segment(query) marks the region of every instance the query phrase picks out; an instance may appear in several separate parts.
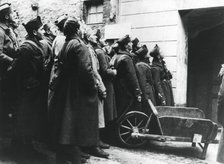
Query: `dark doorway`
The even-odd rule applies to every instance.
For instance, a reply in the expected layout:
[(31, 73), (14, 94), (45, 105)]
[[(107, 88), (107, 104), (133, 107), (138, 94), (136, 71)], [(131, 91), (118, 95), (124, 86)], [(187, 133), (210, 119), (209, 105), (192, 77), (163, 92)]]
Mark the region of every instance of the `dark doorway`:
[[(217, 120), (217, 95), (219, 88), (220, 82), (217, 76), (220, 68), (224, 61), (224, 19), (223, 15), (224, 11), (224, 8), (210, 8), (208, 9), (204, 9), (190, 10), (189, 13), (185, 12), (185, 18), (184, 22), (187, 30), (188, 36), (188, 74), (187, 97), (187, 106), (192, 106), (197, 107), (203, 110), (207, 118), (211, 119), (216, 122)], [(188, 14), (186, 18), (186, 13)]]

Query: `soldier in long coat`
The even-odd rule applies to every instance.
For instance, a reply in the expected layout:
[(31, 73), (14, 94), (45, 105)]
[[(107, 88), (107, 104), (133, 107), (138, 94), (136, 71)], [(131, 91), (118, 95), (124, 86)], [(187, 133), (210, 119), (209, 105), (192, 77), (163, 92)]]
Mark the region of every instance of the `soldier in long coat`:
[(114, 83), (116, 100), (118, 115), (119, 118), (125, 112), (129, 110), (136, 110), (138, 109), (134, 109), (139, 106), (140, 101), (141, 103), (141, 92), (136, 73), (134, 64), (133, 63), (130, 52), (127, 49), (127, 47), (130, 47), (129, 43), (132, 43), (130, 42), (130, 38), (127, 34), (126, 36), (118, 40), (118, 44), (119, 46), (117, 54), (113, 56), (111, 63), (117, 71), (117, 75), (116, 75)]
[(172, 88), (171, 82), (172, 76), (170, 72), (167, 68), (164, 59), (163, 61), (163, 57), (160, 52), (158, 45), (156, 45), (152, 51), (151, 50), (150, 54), (153, 58), (152, 65), (151, 65), (153, 72), (153, 77), (155, 81), (155, 86), (157, 98), (157, 105), (162, 105), (173, 106), (174, 104), (174, 100)]
[(11, 26), (14, 22), (12, 15), (12, 13), (11, 4), (7, 3), (5, 3), (0, 5), (0, 131), (1, 135), (5, 135), (5, 131), (9, 131), (9, 126), (8, 126), (11, 121), (9, 115), (12, 115), (14, 113), (14, 109), (15, 92), (15, 80), (13, 79), (13, 75), (12, 71), (17, 57), (18, 42), (16, 36), (16, 35)]
[(88, 49), (90, 53), (90, 57), (92, 66), (96, 81), (97, 81), (98, 95), (98, 111), (99, 127), (100, 129), (105, 127), (104, 109), (104, 100), (106, 97), (106, 88), (102, 80), (102, 78), (99, 73), (99, 71), (100, 67), (98, 58), (96, 53), (93, 47), (93, 46), (97, 44), (96, 40), (96, 36), (91, 29), (90, 31), (86, 32), (86, 41)]
[(148, 113), (147, 105), (146, 104), (148, 99), (150, 99), (154, 105), (156, 104), (155, 99), (155, 92), (153, 83), (154, 83), (152, 76), (151, 68), (149, 65), (149, 56), (147, 56), (148, 50), (146, 46), (147, 45), (143, 45), (140, 49), (135, 52), (139, 59), (138, 61), (139, 61), (136, 65), (136, 69), (137, 75), (139, 82), (140, 87), (142, 92), (142, 107), (144, 111), (144, 112)]
[(16, 77), (16, 89), (17, 95), (15, 119), (15, 141), (18, 146), (30, 149), (32, 149), (32, 139), (37, 139), (43, 141), (45, 141), (47, 135), (46, 133), (48, 129), (46, 129), (47, 125), (47, 74), (46, 58), (51, 54), (46, 54), (47, 50), (43, 48), (47, 46), (40, 42), (42, 38), (42, 34), (41, 27), (42, 25), (40, 17), (38, 17), (25, 24), (23, 24), (28, 34), (27, 38), (20, 47), (18, 60), (17, 60), (15, 65)]
[(111, 59), (102, 48), (102, 45), (100, 39), (101, 35), (99, 30), (98, 28), (96, 35), (98, 44), (95, 44), (93, 47), (96, 53), (99, 63), (99, 73), (101, 76), (104, 84), (106, 88), (107, 94), (107, 95), (104, 101), (104, 108), (105, 122), (109, 123), (107, 122), (114, 120), (117, 116), (117, 112), (115, 99), (113, 83), (113, 79), (114, 79), (117, 73), (117, 71), (116, 70), (111, 68), (109, 63)]
[[(107, 95), (107, 91), (101, 76), (100, 74), (100, 70), (102, 65), (100, 65), (99, 58), (96, 49), (98, 45), (96, 33), (92, 31), (88, 33), (86, 33), (86, 35), (88, 40), (88, 44), (87, 45), (89, 49), (90, 55), (91, 53), (91, 58), (93, 70), (95, 74), (95, 77), (98, 82), (98, 106), (99, 122), (100, 136), (102, 136), (101, 133), (102, 131), (105, 127), (105, 116), (104, 100), (106, 99)], [(99, 142), (99, 147), (103, 149), (105, 149), (109, 148), (109, 145), (105, 143), (100, 139)]]
[[(75, 155), (73, 152), (76, 146), (86, 147), (94, 149), (98, 146), (99, 137), (98, 132), (98, 112), (97, 93), (96, 82), (94, 77), (94, 73), (91, 66), (90, 55), (87, 46), (83, 42), (78, 36), (78, 30), (80, 25), (76, 19), (69, 18), (65, 23), (64, 28), (64, 32), (66, 37), (66, 41), (59, 55), (59, 60), (62, 64), (61, 69), (61, 77), (59, 81), (58, 87), (54, 88), (55, 92), (53, 100), (49, 109), (49, 115), (52, 132), (52, 138), (55, 143), (59, 145), (56, 156), (59, 162), (64, 160), (68, 160), (65, 155), (73, 158), (73, 163), (75, 163), (73, 156), (77, 157), (77, 151)], [(71, 154), (68, 156), (68, 150)]]
[[(63, 32), (63, 28), (64, 24), (68, 17), (66, 16), (68, 15), (61, 15), (63, 16), (59, 16), (57, 20), (56, 19), (55, 24), (58, 28), (58, 34), (54, 40), (52, 46), (52, 60), (56, 62), (57, 63), (59, 53), (63, 46), (65, 42), (65, 37)], [(54, 95), (54, 90), (49, 89), (48, 94), (48, 105), (49, 107), (51, 102), (52, 104), (52, 102), (51, 98), (52, 99)], [(55, 65), (53, 64), (50, 75), (49, 79), (49, 83), (51, 83), (53, 78), (55, 78), (53, 77), (58, 75), (55, 75)]]
[(105, 98), (104, 105), (105, 121), (108, 122), (114, 120), (116, 117), (117, 119), (117, 111), (115, 97), (113, 82), (114, 79), (116, 75), (116, 70), (111, 68), (110, 67), (110, 62), (111, 58), (106, 54), (106, 52), (99, 48), (97, 48), (96, 51), (98, 58), (100, 66), (100, 70), (99, 70), (104, 83), (106, 87), (107, 93), (106, 100)]

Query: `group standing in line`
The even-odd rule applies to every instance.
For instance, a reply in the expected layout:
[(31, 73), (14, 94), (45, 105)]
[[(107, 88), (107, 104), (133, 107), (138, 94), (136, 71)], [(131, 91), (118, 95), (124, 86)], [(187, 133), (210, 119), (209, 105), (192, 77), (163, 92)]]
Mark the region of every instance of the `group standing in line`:
[[(167, 67), (158, 45), (157, 44), (149, 54), (147, 45), (141, 45), (137, 38), (131, 40), (129, 35), (112, 40), (102, 41), (100, 30), (92, 30), (76, 18), (70, 17), (66, 14), (59, 17), (54, 23), (58, 28), (57, 36), (51, 29), (51, 23), (43, 24), (40, 16), (25, 23), (23, 25), (27, 32), (26, 40), (19, 46), (16, 38), (17, 34), (13, 31), (15, 23), (12, 16), (12, 10), (9, 3), (0, 5), (0, 118), (0, 127), (1, 134), (5, 134), (11, 128), (12, 143), (19, 152), (31, 153), (34, 152), (33, 141), (38, 140), (47, 143), (51, 149), (55, 150), (57, 163), (60, 164), (70, 161), (73, 163), (81, 163), (87, 156), (85, 153), (99, 157), (108, 158), (109, 154), (103, 151), (110, 146), (103, 142), (101, 136), (104, 128), (107, 128), (109, 124), (120, 117), (129, 110), (143, 110), (146, 114), (148, 111), (146, 105), (148, 98), (156, 105), (166, 105), (173, 106), (174, 104), (171, 82), (172, 76)], [(150, 56), (153, 57), (152, 64), (149, 60)]]

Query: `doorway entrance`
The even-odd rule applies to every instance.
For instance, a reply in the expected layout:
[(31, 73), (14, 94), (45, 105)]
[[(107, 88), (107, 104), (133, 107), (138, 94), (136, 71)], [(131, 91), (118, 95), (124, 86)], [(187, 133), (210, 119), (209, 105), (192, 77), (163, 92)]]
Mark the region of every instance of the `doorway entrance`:
[(217, 76), (220, 68), (224, 61), (224, 8), (208, 8), (206, 9), (202, 9), (186, 10), (181, 13), (184, 26), (188, 36), (188, 66), (187, 99), (187, 106), (192, 106), (197, 107), (201, 109), (205, 112), (206, 117), (216, 122), (217, 122), (217, 96), (219, 88), (220, 82)]

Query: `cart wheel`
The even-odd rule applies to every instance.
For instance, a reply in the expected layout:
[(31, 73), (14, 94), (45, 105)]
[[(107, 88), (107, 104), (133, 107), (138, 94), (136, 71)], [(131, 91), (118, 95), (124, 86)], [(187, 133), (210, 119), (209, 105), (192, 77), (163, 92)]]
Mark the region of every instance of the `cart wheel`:
[(137, 111), (132, 111), (128, 113), (118, 122), (117, 129), (117, 136), (119, 141), (123, 146), (128, 147), (138, 147), (146, 143), (147, 141), (148, 140), (137, 138), (132, 138), (131, 134), (134, 132), (137, 133), (143, 133), (143, 131), (147, 122), (148, 118), (148, 116), (144, 113)]

